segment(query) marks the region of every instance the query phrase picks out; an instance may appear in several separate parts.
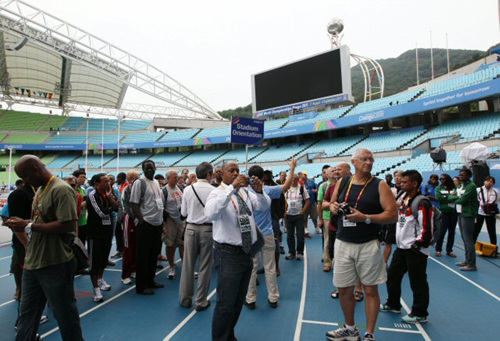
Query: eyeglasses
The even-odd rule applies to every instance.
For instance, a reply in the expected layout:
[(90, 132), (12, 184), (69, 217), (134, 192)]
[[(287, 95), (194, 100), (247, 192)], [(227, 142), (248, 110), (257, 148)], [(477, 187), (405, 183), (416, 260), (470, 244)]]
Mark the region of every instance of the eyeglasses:
[(373, 157), (359, 157), (359, 160), (363, 162), (365, 162), (369, 161), (373, 163), (375, 162), (373, 161), (375, 161)]

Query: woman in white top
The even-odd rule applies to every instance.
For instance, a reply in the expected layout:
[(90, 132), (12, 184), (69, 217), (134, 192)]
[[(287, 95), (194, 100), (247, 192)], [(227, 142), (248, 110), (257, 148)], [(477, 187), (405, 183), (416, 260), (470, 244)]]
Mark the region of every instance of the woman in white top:
[(474, 233), (474, 242), (476, 242), (483, 225), (484, 221), (486, 221), (487, 230), (490, 239), (490, 243), (495, 245), (497, 244), (496, 227), (496, 214), (498, 214), (498, 206), (500, 197), (500, 193), (497, 189), (493, 187), (495, 184), (495, 177), (487, 176), (484, 182), (484, 186), (477, 189), (478, 193), (479, 206), (477, 219), (476, 221)]

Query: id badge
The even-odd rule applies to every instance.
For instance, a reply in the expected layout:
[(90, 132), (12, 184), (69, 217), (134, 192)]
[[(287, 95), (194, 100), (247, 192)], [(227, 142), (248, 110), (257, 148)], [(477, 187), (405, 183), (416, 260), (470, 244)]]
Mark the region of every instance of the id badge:
[(289, 203), (291, 209), (293, 209), (297, 208), (298, 204), (297, 200), (290, 200)]
[(105, 225), (111, 225), (111, 220), (109, 216), (107, 218), (103, 218), (102, 220), (102, 224)]
[(248, 215), (240, 215), (239, 217), (238, 215), (239, 226), (240, 224), (240, 229), (242, 233), (251, 231), (251, 227), (250, 220)]
[(157, 207), (159, 210), (163, 210), (164, 207), (163, 202), (161, 198), (156, 198), (158, 199), (155, 199)]
[(448, 207), (453, 208), (455, 208), (456, 204), (452, 203), (448, 203)]
[(356, 222), (353, 222), (349, 221), (345, 216), (342, 218), (343, 226), (344, 227), (356, 227)]
[(398, 218), (398, 223), (400, 228), (403, 228), (406, 220), (406, 217), (404, 215), (400, 215), (399, 220)]

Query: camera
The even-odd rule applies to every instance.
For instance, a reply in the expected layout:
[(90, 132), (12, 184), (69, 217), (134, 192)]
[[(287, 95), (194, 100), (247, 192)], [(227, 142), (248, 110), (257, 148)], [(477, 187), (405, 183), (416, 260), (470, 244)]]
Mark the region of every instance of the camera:
[(352, 214), (351, 208), (349, 204), (350, 203), (343, 202), (345, 203), (340, 203), (339, 206), (338, 214), (341, 215), (348, 215)]
[(254, 185), (255, 181), (252, 177), (247, 177), (246, 180), (247, 178), (247, 183), (250, 185)]

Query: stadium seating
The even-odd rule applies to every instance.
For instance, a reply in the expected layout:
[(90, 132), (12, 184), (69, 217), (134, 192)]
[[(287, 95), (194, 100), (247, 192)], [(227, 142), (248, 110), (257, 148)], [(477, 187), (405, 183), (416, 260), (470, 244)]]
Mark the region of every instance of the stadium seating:
[(200, 138), (209, 137), (207, 138), (213, 137), (226, 136), (230, 136), (231, 133), (230, 129), (230, 125), (226, 125), (228, 126), (218, 127), (208, 128), (202, 129), (202, 130), (197, 136), (196, 134), (196, 138)]
[[(144, 152), (143, 154), (121, 154), (119, 160), (120, 170), (126, 169), (137, 168), (141, 168), (140, 164), (152, 155)], [(118, 165), (118, 158), (116, 157), (106, 164), (103, 168), (110, 169), (116, 169)]]
[(123, 134), (117, 135), (119, 134), (102, 134), (104, 135), (98, 134), (100, 135), (94, 135), (89, 137), (89, 144), (98, 144), (102, 143), (107, 144), (112, 144), (112, 143), (116, 144), (118, 139), (121, 141), (125, 135)]
[(176, 166), (195, 166), (205, 161), (212, 162), (222, 156), (228, 150), (197, 150), (188, 156), (177, 163)]
[(5, 133), (0, 133), (0, 142), (3, 142), (3, 139), (8, 135)]
[(125, 120), (127, 121), (123, 121), (121, 127), (120, 125), (120, 130), (123, 131), (135, 131), (146, 130), (152, 122), (151, 120)]
[[(87, 168), (100, 168), (102, 164), (106, 165), (105, 164), (115, 157), (115, 155), (107, 154), (105, 154), (102, 158), (103, 162), (101, 164), (101, 155), (99, 154), (94, 154), (92, 155), (88, 155), (87, 164)], [(67, 165), (65, 168), (69, 168), (74, 169), (85, 167), (85, 155), (83, 155), (78, 158)]]
[(73, 154), (63, 154), (56, 157), (53, 161), (47, 164), (48, 169), (56, 169), (63, 168), (70, 163), (80, 156), (79, 155)]
[[(246, 159), (246, 152), (244, 148), (240, 148), (238, 149), (234, 149), (221, 156), (212, 162), (214, 163), (218, 163), (224, 160), (235, 160), (239, 163), (241, 164), (245, 163)], [(250, 160), (258, 154), (264, 151), (268, 147), (249, 147), (248, 159)]]
[(282, 119), (266, 120), (264, 123), (264, 130), (267, 131), (275, 130), (281, 128), (288, 120), (288, 118), (280, 118)]
[(83, 125), (83, 131), (87, 130), (86, 129), (86, 124), (87, 119), (83, 117), (71, 117), (60, 127), (61, 131), (78, 131)]
[(51, 128), (56, 130), (60, 128), (68, 119), (69, 118), (65, 116), (51, 115), (47, 119), (44, 123), (40, 129), (40, 130), (45, 131), (49, 131)]
[(101, 130), (108, 131), (114, 131), (117, 129), (118, 125), (118, 120), (114, 119), (97, 119), (91, 118), (89, 121), (89, 131), (103, 131)]
[(47, 133), (39, 133), (35, 134), (12, 134), (5, 138), (4, 142), (7, 143), (15, 143), (36, 144), (40, 144), (44, 142), (49, 136), (49, 134)]
[(176, 140), (189, 139), (191, 138), (201, 130), (199, 129), (180, 129), (180, 130), (173, 131), (175, 130), (169, 131), (158, 141), (169, 141)]
[(311, 154), (311, 155), (324, 153), (321, 157), (332, 157), (340, 155), (360, 141), (365, 137), (357, 134), (357, 136), (343, 137), (331, 139), (323, 140), (313, 145), (300, 154), (299, 156), (306, 154)]
[(3, 115), (0, 115), (0, 126), (2, 130), (7, 131), (16, 130), (33, 131), (37, 131), (44, 123), (49, 117), (48, 115), (45, 115), (28, 112), (12, 111), (5, 111)]
[(147, 142), (156, 141), (165, 133), (161, 132), (147, 132), (143, 133), (130, 133), (126, 135), (125, 134), (125, 138), (120, 142), (122, 143), (126, 143)]
[(299, 126), (301, 125), (314, 123), (328, 120), (335, 119), (339, 117), (352, 107), (353, 106), (349, 106), (347, 107), (337, 108), (337, 109), (325, 111), (318, 113), (314, 118), (292, 122), (291, 121), (285, 126), (288, 127)]
[(47, 142), (47, 144), (85, 144), (86, 136), (84, 135), (66, 135), (62, 133), (58, 135), (53, 135)]
[(497, 65), (496, 67), (492, 67), (481, 69), (473, 73), (467, 75), (454, 77), (447, 80), (438, 82), (432, 83), (425, 87), (425, 92), (418, 98), (424, 98), (448, 92), (456, 90), (462, 88), (479, 84), (486, 81), (491, 80), (497, 77), (500, 73), (500, 66)]
[(156, 164), (157, 168), (162, 168), (171, 166), (178, 161), (184, 157), (189, 153), (187, 152), (181, 152), (177, 153), (164, 153), (156, 154), (151, 157)]
[(350, 116), (365, 113), (367, 113), (383, 109), (388, 107), (406, 103), (415, 98), (421, 89), (416, 90), (408, 91), (390, 96), (375, 100), (364, 102), (358, 104), (348, 112), (345, 116)]
[(275, 162), (280, 161), (287, 160), (294, 156), (298, 154), (304, 149), (308, 147), (312, 143), (302, 143), (304, 144), (292, 143), (294, 144), (289, 144), (281, 146), (272, 146), (267, 150), (263, 153), (252, 159), (252, 163), (269, 162)]
[(403, 146), (412, 140), (416, 138), (425, 133), (423, 126), (418, 128), (414, 128), (407, 130), (397, 130), (386, 132), (378, 133), (374, 133), (370, 134), (368, 138), (356, 145), (356, 149), (361, 148), (365, 148), (369, 149), (373, 152), (377, 152), (390, 151), (401, 149), (405, 149)]

